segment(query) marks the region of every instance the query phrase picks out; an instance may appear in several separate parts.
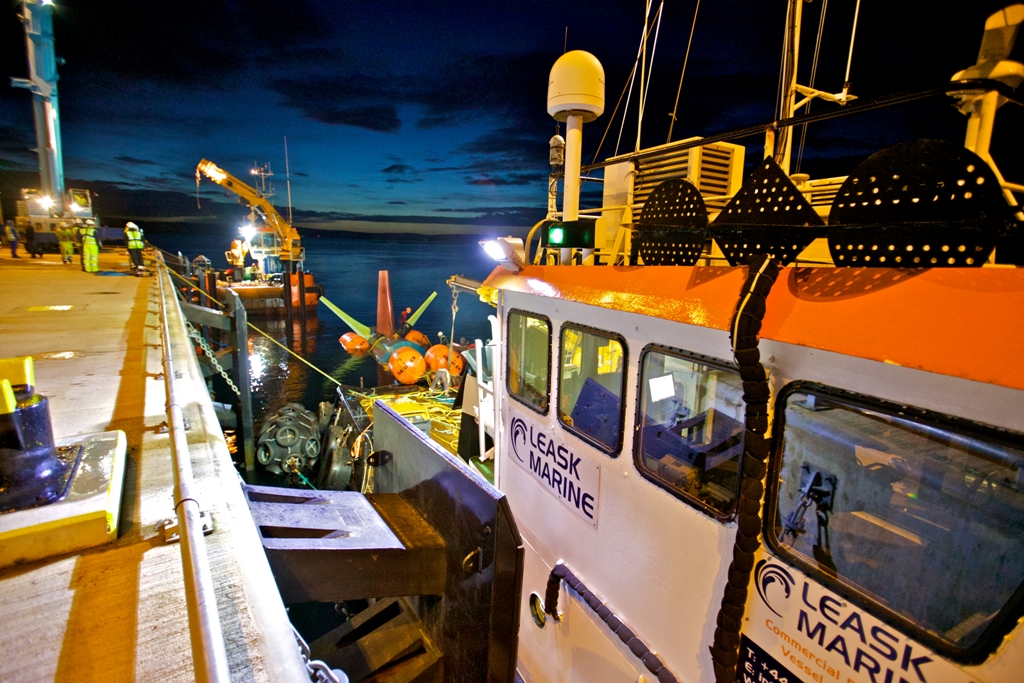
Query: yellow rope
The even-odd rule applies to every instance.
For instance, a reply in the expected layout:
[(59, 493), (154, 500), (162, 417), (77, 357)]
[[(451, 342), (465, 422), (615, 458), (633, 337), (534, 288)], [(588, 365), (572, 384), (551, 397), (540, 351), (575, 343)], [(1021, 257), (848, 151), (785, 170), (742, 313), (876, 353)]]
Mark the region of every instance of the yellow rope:
[[(264, 331), (256, 326), (252, 322), (246, 321), (248, 326), (320, 374), (337, 385), (342, 386), (342, 383), (329, 375), (295, 352), (280, 343)], [(167, 272), (177, 277), (185, 283), (208, 298), (222, 308), (225, 308), (224, 304), (220, 302), (196, 286), (195, 284), (174, 271), (168, 268)]]

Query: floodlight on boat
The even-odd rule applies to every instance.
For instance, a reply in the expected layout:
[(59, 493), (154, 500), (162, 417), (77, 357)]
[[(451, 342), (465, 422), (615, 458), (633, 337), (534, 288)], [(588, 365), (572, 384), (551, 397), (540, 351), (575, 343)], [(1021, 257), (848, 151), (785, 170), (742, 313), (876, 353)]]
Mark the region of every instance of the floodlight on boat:
[(253, 236), (255, 235), (257, 231), (255, 227), (251, 224), (247, 224), (240, 227), (239, 230), (240, 233), (247, 242), (251, 241)]
[(486, 253), (503, 267), (513, 273), (518, 273), (523, 267), (526, 260), (525, 247), (522, 239), (513, 237), (503, 237), (490, 240), (483, 240), (479, 242)]
[(54, 206), (54, 200), (47, 195), (42, 195), (44, 196), (39, 197), (38, 202), (43, 208), (48, 210)]

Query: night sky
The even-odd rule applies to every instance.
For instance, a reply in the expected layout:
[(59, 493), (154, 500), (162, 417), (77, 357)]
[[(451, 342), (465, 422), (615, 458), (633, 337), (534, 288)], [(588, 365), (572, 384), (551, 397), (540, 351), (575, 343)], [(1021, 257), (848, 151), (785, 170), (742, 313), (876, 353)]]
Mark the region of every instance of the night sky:
[[(606, 114), (584, 128), (584, 163), (591, 160), (632, 67), (643, 26), (643, 2), (386, 2), (58, 0), (55, 12), (57, 54), (65, 59), (59, 87), (67, 186), (93, 188), (97, 210), (111, 226), (130, 217), (158, 230), (158, 221), (235, 227), (246, 212), (219, 188), (204, 179), (197, 208), (194, 167), (204, 156), (244, 179), (255, 162), (272, 164), (278, 206), (286, 205), (283, 136), (288, 138), (296, 225), (348, 230), (438, 232), (522, 231), (543, 216), (546, 203), (547, 144), (556, 127), (544, 110), (548, 71), (565, 47), (590, 51), (602, 61), (607, 75)], [(712, 133), (770, 121), (774, 111), (786, 5), (784, 0), (735, 2), (704, 0), (700, 8), (673, 138)], [(975, 62), (985, 17), (1008, 2), (970, 2), (954, 13), (942, 7), (951, 4), (863, 0), (853, 60), (853, 93), (865, 97), (938, 84)], [(940, 100), (884, 113), (811, 126), (802, 169), (816, 176), (846, 173), (868, 154), (905, 138), (938, 137), (962, 142), (965, 119)], [(644, 145), (665, 142), (696, 0), (668, 1), (661, 22), (643, 131)], [(29, 92), (0, 85), (0, 185), (5, 216), (13, 215), (17, 188), (38, 185)], [(841, 90), (855, 0), (831, 0), (828, 7), (816, 86), (834, 92)], [(4, 78), (27, 76), (19, 3), (7, 0), (0, 15), (0, 52)], [(801, 83), (807, 84), (822, 3), (805, 3)], [(1007, 106), (997, 121), (996, 141), (1021, 123), (1020, 108)], [(620, 151), (636, 142), (635, 91)], [(1020, 161), (996, 154), (1009, 180), (1022, 181)], [(621, 119), (616, 118), (599, 158), (613, 153)], [(747, 139), (749, 161), (759, 158), (762, 139)], [(815, 102), (814, 111), (834, 106)]]

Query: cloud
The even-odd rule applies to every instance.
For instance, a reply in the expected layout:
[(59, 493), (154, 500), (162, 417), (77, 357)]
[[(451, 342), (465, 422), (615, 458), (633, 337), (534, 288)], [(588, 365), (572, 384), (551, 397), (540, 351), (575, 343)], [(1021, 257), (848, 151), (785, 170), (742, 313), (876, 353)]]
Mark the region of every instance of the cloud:
[(404, 201), (388, 201), (387, 203), (391, 205), (405, 205), (408, 203)]
[[(539, 122), (546, 117), (542, 106), (533, 106), (537, 102), (544, 102), (546, 75), (556, 55), (543, 52), (528, 52), (524, 54), (482, 55), (451, 54), (429, 68), (410, 71), (407, 65), (417, 63), (411, 59), (394, 66), (375, 64), (372, 70), (352, 67), (342, 58), (312, 61), (306, 66), (313, 75), (305, 80), (302, 88), (297, 88), (294, 77), (269, 76), (264, 85), (280, 96), (284, 105), (299, 111), (308, 118), (330, 124), (348, 125), (381, 132), (395, 132), (403, 125), (397, 114), (399, 107), (411, 105), (419, 107), (423, 112), (415, 123), (418, 128), (428, 129), (458, 125), (484, 118), (498, 118), (518, 122)], [(339, 116), (337, 112), (346, 110), (379, 112), (378, 116)]]
[(0, 129), (0, 166), (10, 170), (32, 170), (38, 166), (37, 156), (32, 149), (35, 145), (35, 140), (27, 131), (15, 126), (3, 125)]
[(482, 177), (477, 178), (467, 177), (465, 180), (467, 185), (504, 186), (525, 186), (540, 183), (545, 181), (547, 176), (537, 173), (512, 173), (503, 175), (496, 175), (486, 174)]
[(381, 170), (382, 173), (391, 174), (404, 174), (413, 171), (413, 167), (407, 164), (395, 163)]
[(392, 133), (398, 131), (402, 125), (394, 105), (368, 105), (337, 108), (328, 106), (322, 109), (315, 109), (311, 106), (303, 108), (303, 112), (306, 117), (319, 122), (332, 125), (346, 125), (378, 132)]
[[(129, 87), (136, 81), (182, 84), (195, 88), (224, 88), (248, 68), (271, 58), (280, 63), (314, 63), (325, 58), (324, 51), (315, 46), (329, 38), (331, 28), (322, 21), (323, 14), (303, 0), (293, 0), (287, 3), (260, 1), (233, 3), (223, 0), (179, 0), (173, 3), (158, 3), (121, 0), (101, 3), (61, 3), (54, 15), (59, 51), (67, 60), (66, 71), (77, 79), (103, 73), (118, 87)], [(97, 46), (96, 35), (103, 35), (102, 47)]]
[(534, 170), (546, 164), (548, 156), (548, 137), (539, 129), (525, 129), (516, 125), (492, 130), (460, 146), (455, 152), (473, 157), (473, 161), (468, 167), (482, 172), (495, 172), (521, 170)]
[(120, 156), (114, 157), (114, 160), (129, 164), (136, 165), (157, 165), (155, 161), (140, 159), (126, 155), (124, 156)]

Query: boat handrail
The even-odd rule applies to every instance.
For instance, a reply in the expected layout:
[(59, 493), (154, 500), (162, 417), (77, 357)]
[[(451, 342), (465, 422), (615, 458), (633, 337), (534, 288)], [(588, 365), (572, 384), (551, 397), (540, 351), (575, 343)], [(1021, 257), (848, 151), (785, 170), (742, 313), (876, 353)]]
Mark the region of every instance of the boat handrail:
[[(722, 142), (763, 134), (767, 131), (773, 131), (826, 120), (942, 95), (950, 95), (966, 91), (995, 91), (1008, 102), (1024, 106), (1024, 101), (1015, 90), (1002, 82), (990, 79), (966, 79), (949, 82), (937, 87), (907, 90), (870, 99), (858, 100), (859, 104), (852, 104), (833, 110), (800, 115), (717, 134), (670, 143), (675, 152), (705, 146), (718, 142)], [(646, 150), (624, 155), (580, 167), (582, 173), (606, 167), (643, 154)]]
[(195, 677), (198, 683), (228, 683), (230, 678), (224, 641), (205, 541), (200, 506), (194, 495), (192, 469), (181, 405), (177, 402), (164, 279), (170, 282), (166, 265), (161, 254), (157, 252), (158, 273), (164, 381), (166, 390), (167, 410), (174, 481), (173, 497), (180, 541), (191, 646)]

